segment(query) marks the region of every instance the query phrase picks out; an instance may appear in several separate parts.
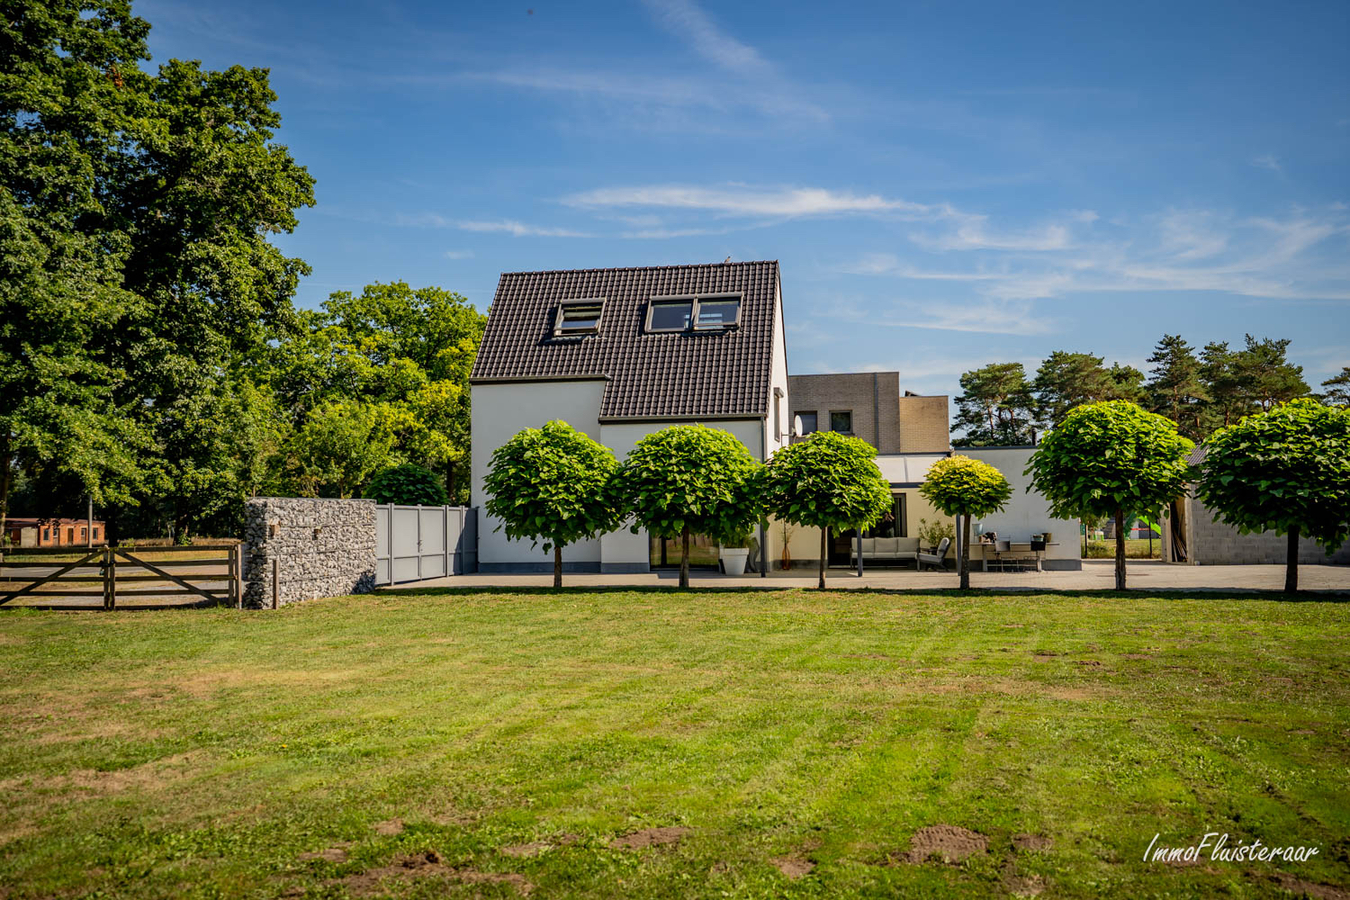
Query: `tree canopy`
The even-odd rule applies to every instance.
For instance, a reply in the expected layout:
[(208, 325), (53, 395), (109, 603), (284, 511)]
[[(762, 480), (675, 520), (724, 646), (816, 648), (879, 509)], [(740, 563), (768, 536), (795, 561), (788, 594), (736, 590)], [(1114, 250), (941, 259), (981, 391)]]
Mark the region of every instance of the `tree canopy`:
[(1322, 397), (1326, 404), (1343, 407), (1350, 407), (1350, 365), (1342, 368), (1339, 374), (1322, 382), (1320, 386), (1325, 389)]
[(818, 586), (824, 590), (829, 529), (868, 528), (875, 524), (893, 506), (890, 486), (875, 463), (876, 450), (864, 440), (830, 431), (822, 431), (777, 450), (763, 469), (763, 500), (766, 510), (782, 520), (792, 524), (823, 529)]
[(501, 521), (498, 526), (511, 540), (524, 539), (543, 543), (543, 550), (554, 555), (554, 587), (562, 587), (562, 547), (615, 529), (621, 520), (612, 482), (619, 466), (611, 451), (563, 421), (550, 421), (541, 429), (525, 429), (494, 451), (484, 483), (487, 513)]
[(963, 430), (963, 435), (953, 442), (962, 447), (1035, 443), (1037, 418), (1035, 401), (1023, 365), (1019, 362), (991, 364), (963, 374), (959, 380), (963, 393), (956, 398), (957, 413), (954, 426)]
[(681, 538), (680, 587), (687, 587), (689, 538), (693, 534), (704, 534), (720, 539), (742, 534), (762, 517), (758, 483), (759, 464), (741, 442), (728, 432), (699, 425), (678, 425), (644, 436), (627, 456), (615, 478), (615, 493), (625, 512), (635, 517), (634, 534), (643, 528), (659, 538)]
[(450, 503), (438, 476), (418, 464), (406, 463), (382, 470), (373, 477), (367, 489), (369, 497), (382, 504), (444, 506)]
[(1201, 365), (1190, 345), (1179, 335), (1164, 334), (1147, 361), (1153, 364), (1146, 386), (1147, 408), (1151, 411), (1166, 416), (1176, 423), (1179, 431), (1194, 441), (1204, 436), (1205, 403), (1210, 398), (1201, 373)]
[(1350, 410), (1325, 406), (1312, 399), (1295, 399), (1263, 413), (1252, 415), (1214, 433), (1207, 444), (1197, 496), (1216, 514), (1216, 519), (1237, 527), (1243, 533), (1272, 530), (1279, 535), (1287, 535), (1289, 547), (1286, 572), (1286, 590), (1297, 591), (1298, 537), (1309, 537), (1332, 554), (1350, 537)]
[(1012, 488), (1004, 475), (996, 468), (982, 461), (957, 454), (936, 462), (931, 466), (919, 491), (933, 506), (947, 515), (963, 517), (963, 538), (959, 563), (960, 588), (969, 588), (969, 567), (970, 521), (972, 517), (981, 517), (1002, 510), (1011, 496)]
[(1082, 405), (1069, 412), (1059, 427), (1048, 433), (1032, 456), (1027, 471), (1033, 478), (1028, 490), (1036, 489), (1049, 500), (1054, 517), (1069, 519), (1090, 515), (1114, 517), (1116, 537), (1116, 588), (1125, 589), (1124, 523), (1127, 517), (1145, 514), (1155, 518), (1167, 504), (1187, 491), (1192, 472), (1187, 458), (1194, 448), (1193, 442), (1177, 433), (1175, 423), (1125, 400)]

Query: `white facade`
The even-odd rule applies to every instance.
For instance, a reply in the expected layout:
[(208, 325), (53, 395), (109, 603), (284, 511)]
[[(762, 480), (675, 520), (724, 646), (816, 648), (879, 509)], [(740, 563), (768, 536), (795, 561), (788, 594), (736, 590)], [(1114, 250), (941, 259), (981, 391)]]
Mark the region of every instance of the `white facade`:
[[(1053, 518), (1047, 501), (1040, 493), (1027, 491), (1031, 480), (1024, 472), (1035, 449), (1028, 447), (989, 447), (984, 448), (960, 448), (956, 452), (985, 462), (999, 470), (1013, 487), (1012, 495), (1002, 512), (984, 517), (972, 523), (972, 541), (975, 537), (973, 526), (978, 524), (986, 531), (994, 531), (1001, 538), (1020, 543), (1029, 541), (1032, 534), (1050, 533), (1052, 538), (1043, 555), (1043, 567), (1049, 569), (1081, 569), (1081, 556), (1078, 521)], [(972, 544), (971, 561), (980, 560), (982, 548)]]
[[(480, 572), (552, 571), (552, 556), (527, 541), (511, 541), (498, 529), (499, 521), (485, 514), (483, 486), (493, 452), (522, 429), (541, 427), (550, 420), (562, 420), (611, 449), (621, 463), (643, 436), (678, 424), (700, 424), (729, 431), (743, 443), (754, 458), (764, 460), (789, 441), (789, 408), (785, 333), (780, 286), (775, 288), (774, 328), (770, 383), (766, 417), (723, 419), (713, 418), (647, 419), (635, 421), (600, 421), (601, 402), (607, 382), (603, 379), (518, 381), (472, 384), (471, 425), (471, 504), (480, 508), (478, 561)], [(566, 546), (563, 551), (564, 569), (570, 571), (646, 572), (650, 567), (649, 536), (644, 532), (633, 535), (626, 526), (601, 538)], [(774, 536), (768, 535), (768, 559), (774, 560)]]

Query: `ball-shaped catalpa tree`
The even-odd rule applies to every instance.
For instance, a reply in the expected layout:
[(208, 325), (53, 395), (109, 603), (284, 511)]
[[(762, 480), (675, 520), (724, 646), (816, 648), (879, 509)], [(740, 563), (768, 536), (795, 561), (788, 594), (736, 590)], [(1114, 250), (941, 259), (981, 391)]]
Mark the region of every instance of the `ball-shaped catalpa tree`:
[(501, 521), (496, 530), (504, 530), (509, 539), (529, 539), (537, 544), (542, 541), (545, 552), (553, 551), (554, 587), (562, 587), (562, 547), (613, 530), (622, 519), (609, 486), (619, 465), (611, 451), (563, 421), (550, 421), (541, 429), (524, 429), (494, 452), (484, 483), (487, 513)]
[(1115, 586), (1118, 591), (1126, 588), (1124, 525), (1127, 517), (1142, 514), (1157, 517), (1165, 506), (1185, 492), (1193, 474), (1187, 459), (1195, 445), (1177, 432), (1174, 421), (1148, 412), (1131, 402), (1120, 400), (1082, 405), (1070, 411), (1060, 425), (1045, 435), (1025, 472), (1033, 477), (1028, 490), (1037, 489), (1049, 500), (1054, 517), (1072, 519), (1087, 515), (1114, 518), (1116, 543)]
[(824, 590), (830, 529), (867, 528), (875, 524), (892, 506), (890, 486), (875, 463), (876, 450), (863, 440), (824, 430), (778, 450), (765, 466), (762, 478), (765, 508), (779, 519), (796, 525), (820, 528), (822, 532), (818, 588)]
[(955, 455), (932, 464), (919, 491), (932, 505), (946, 515), (963, 517), (963, 534), (958, 564), (960, 589), (969, 589), (970, 517), (982, 517), (1002, 510), (1011, 496), (1012, 488), (1004, 475), (996, 468), (982, 461), (960, 455)]
[(376, 474), (369, 484), (366, 493), (380, 504), (419, 505), (444, 506), (450, 501), (438, 475), (419, 465), (409, 463), (388, 468)]
[(1350, 538), (1350, 409), (1331, 408), (1310, 399), (1298, 399), (1242, 420), (1213, 434), (1207, 443), (1197, 495), (1216, 515), (1216, 519), (1237, 527), (1243, 533), (1271, 530), (1288, 537), (1285, 591), (1293, 593), (1298, 589), (1298, 537), (1310, 537), (1330, 555)]
[(739, 440), (728, 432), (699, 425), (679, 425), (640, 438), (614, 478), (614, 494), (623, 510), (634, 517), (633, 534), (643, 529), (660, 538), (681, 538), (680, 588), (689, 587), (689, 550), (691, 534), (706, 534), (720, 540), (747, 531), (761, 516), (757, 485), (760, 465)]

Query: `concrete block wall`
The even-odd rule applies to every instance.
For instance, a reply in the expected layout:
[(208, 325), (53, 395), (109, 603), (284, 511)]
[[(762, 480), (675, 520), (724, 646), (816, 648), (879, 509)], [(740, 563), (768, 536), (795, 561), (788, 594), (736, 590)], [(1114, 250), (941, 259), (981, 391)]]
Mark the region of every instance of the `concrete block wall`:
[(246, 543), (244, 605), (253, 608), (271, 607), (273, 559), (278, 561), (277, 595), (279, 605), (320, 598), (370, 592), (375, 588), (376, 560), (376, 504), (369, 500), (290, 498), (257, 498), (246, 502), (244, 538)]
[[(1190, 501), (1190, 516), (1187, 525), (1189, 559), (1196, 565), (1286, 564), (1287, 559), (1287, 537), (1270, 532), (1242, 534), (1234, 527), (1214, 521), (1212, 512), (1193, 497)], [(1350, 544), (1343, 545), (1336, 553), (1330, 556), (1312, 540), (1302, 538), (1299, 544), (1299, 564), (1350, 565)]]

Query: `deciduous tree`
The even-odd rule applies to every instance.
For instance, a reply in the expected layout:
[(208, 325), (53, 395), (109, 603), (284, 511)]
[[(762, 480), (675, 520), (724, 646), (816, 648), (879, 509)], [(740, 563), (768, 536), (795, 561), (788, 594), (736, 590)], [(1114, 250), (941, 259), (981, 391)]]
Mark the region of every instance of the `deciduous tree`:
[(1285, 591), (1298, 591), (1298, 537), (1309, 537), (1332, 554), (1350, 537), (1350, 410), (1325, 406), (1307, 397), (1280, 405), (1265, 413), (1252, 415), (1213, 434), (1207, 443), (1198, 495), (1220, 520), (1236, 527), (1243, 533), (1271, 530), (1288, 537)]
[(624, 511), (635, 517), (634, 534), (644, 528), (657, 538), (681, 538), (680, 587), (688, 587), (690, 535), (697, 533), (720, 537), (745, 531), (762, 518), (757, 474), (760, 467), (742, 443), (728, 432), (699, 425), (675, 426), (644, 436), (627, 456), (615, 478), (616, 494)]
[(970, 517), (982, 517), (1003, 509), (1011, 495), (1012, 489), (1005, 476), (996, 468), (982, 461), (959, 455), (955, 455), (938, 461), (932, 465), (919, 491), (933, 506), (949, 516), (963, 517), (963, 535), (959, 564), (959, 585), (962, 590), (969, 589)]
[(509, 539), (528, 539), (537, 543), (542, 541), (544, 551), (554, 554), (554, 587), (562, 587), (562, 549), (566, 545), (614, 530), (622, 519), (612, 482), (619, 466), (611, 451), (562, 421), (550, 421), (541, 429), (524, 429), (494, 452), (484, 484), (487, 513), (501, 521), (498, 530), (503, 530)]
[(371, 479), (366, 491), (367, 495), (381, 504), (444, 506), (449, 503), (445, 489), (436, 474), (418, 464), (406, 463), (382, 470)]
[(1032, 456), (1026, 473), (1032, 476), (1031, 488), (1040, 491), (1050, 502), (1054, 517), (1073, 520), (1091, 514), (1114, 517), (1116, 542), (1115, 580), (1118, 591), (1126, 588), (1124, 528), (1127, 517), (1140, 514), (1158, 515), (1164, 507), (1187, 489), (1191, 473), (1187, 458), (1195, 445), (1177, 432), (1175, 423), (1125, 400), (1082, 405), (1069, 412), (1058, 427), (1046, 435)]
[(818, 587), (825, 589), (829, 534), (831, 529), (863, 529), (873, 526), (893, 506), (890, 486), (875, 463), (876, 450), (863, 440), (824, 430), (778, 450), (763, 468), (764, 503), (768, 512), (792, 524), (822, 529)]

